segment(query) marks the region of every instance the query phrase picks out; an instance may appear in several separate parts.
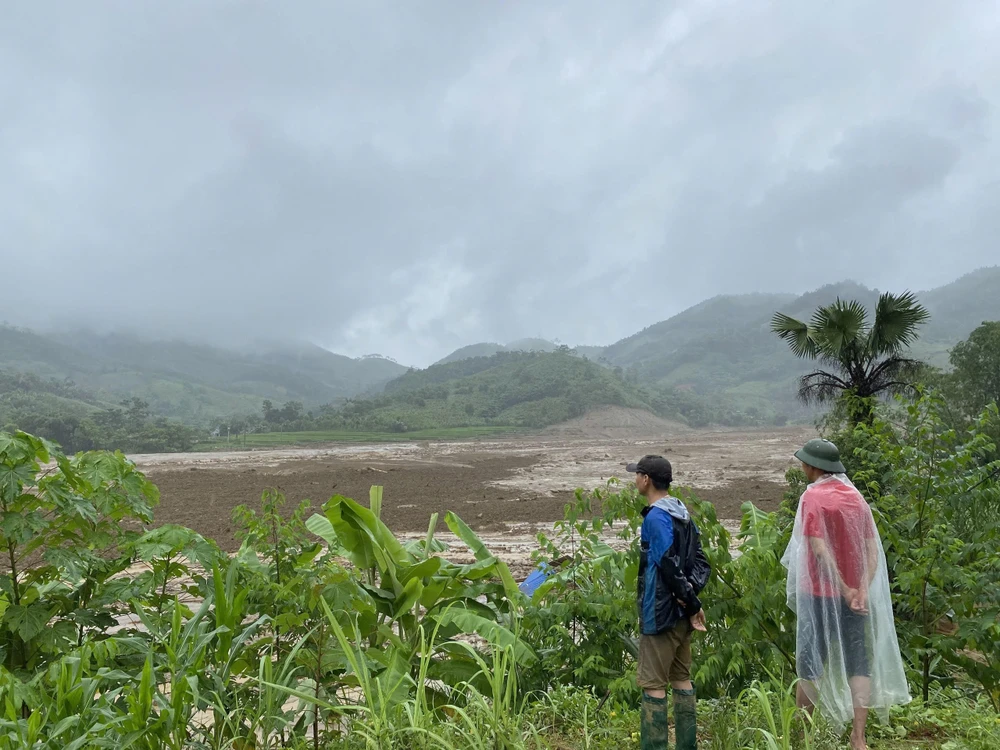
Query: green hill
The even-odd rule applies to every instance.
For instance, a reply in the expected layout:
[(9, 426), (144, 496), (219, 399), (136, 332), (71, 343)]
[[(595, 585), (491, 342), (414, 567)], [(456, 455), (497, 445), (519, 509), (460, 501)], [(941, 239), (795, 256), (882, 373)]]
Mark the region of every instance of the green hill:
[(437, 364), (423, 370), (412, 370), (388, 384), (383, 395), (350, 401), (321, 425), (326, 429), (386, 430), (404, 431), (448, 427), (499, 426), (538, 428), (565, 421), (602, 406), (620, 406), (644, 409), (666, 416), (679, 416), (680, 408), (668, 396), (627, 382), (611, 370), (577, 356), (564, 347), (554, 352), (499, 352), (494, 355)]
[(461, 347), (435, 363), (436, 365), (440, 365), (469, 359), (490, 357), (499, 352), (507, 350), (505, 346), (501, 344), (490, 342), (482, 342)]
[(982, 322), (990, 320), (1000, 320), (1000, 266), (982, 269), (964, 276), (952, 283), (918, 294), (919, 299), (925, 304), (932, 316), (922, 336), (929, 342), (953, 344), (957, 341), (965, 339)]
[(0, 428), (14, 420), (17, 415), (29, 413), (45, 418), (68, 415), (80, 419), (93, 414), (111, 405), (98, 398), (95, 394), (78, 387), (71, 382), (42, 378), (35, 374), (8, 370), (0, 370)]
[[(399, 431), (488, 426), (532, 428), (554, 424), (603, 406), (636, 407), (692, 424), (765, 424), (813, 416), (796, 400), (797, 380), (810, 364), (795, 358), (769, 328), (775, 310), (806, 319), (819, 307), (840, 298), (857, 299), (872, 308), (879, 292), (849, 281), (828, 285), (802, 295), (780, 294), (725, 295), (712, 298), (605, 348), (588, 346), (572, 349), (541, 339), (523, 339), (506, 344), (480, 343), (461, 348), (425, 370), (408, 370), (392, 360), (376, 356), (351, 359), (308, 344), (268, 344), (238, 351), (180, 341), (155, 341), (124, 334), (98, 335), (84, 332), (45, 335), (22, 329), (0, 326), (0, 421), (32, 418), (82, 420), (116, 406), (124, 399), (137, 397), (149, 403), (151, 424), (164, 415), (199, 427), (218, 426), (223, 418), (252, 414), (259, 423), (264, 398), (274, 403), (268, 423), (289, 430), (309, 429)], [(933, 364), (946, 366), (948, 350), (984, 320), (1000, 320), (1000, 268), (985, 268), (938, 288), (917, 294), (933, 315), (911, 353)], [(24, 379), (19, 373), (35, 373), (36, 379)]]
[(6, 432), (19, 429), (56, 441), (68, 452), (96, 449), (122, 450), (135, 453), (184, 451), (192, 449), (205, 432), (151, 413), (148, 404), (139, 398), (124, 399), (115, 403), (105, 402), (100, 395), (79, 387), (69, 380), (46, 379), (32, 373), (0, 369), (0, 429)]
[(490, 342), (482, 342), (461, 347), (434, 364), (445, 364), (466, 359), (482, 357), (489, 357), (500, 352), (551, 352), (557, 349), (558, 345), (548, 340), (536, 338), (524, 338), (512, 342), (506, 345)]
[(94, 394), (78, 387), (70, 381), (62, 381), (43, 378), (31, 373), (0, 369), (0, 430), (9, 431), (16, 427), (58, 441), (69, 450), (93, 447), (89, 442), (81, 446), (75, 438), (75, 430), (84, 422), (93, 420), (112, 405), (102, 401)]
[(606, 348), (602, 355), (616, 365), (627, 367), (659, 358), (665, 358), (688, 345), (697, 344), (713, 337), (728, 338), (731, 333), (742, 333), (753, 329), (762, 318), (767, 317), (777, 308), (790, 302), (794, 297), (790, 295), (770, 294), (751, 294), (736, 296), (718, 296), (694, 306), (667, 320), (655, 324)]
[(154, 341), (123, 334), (99, 335), (85, 332), (45, 335), (23, 329), (0, 327), (0, 368), (37, 374), (45, 378), (67, 379), (95, 393), (102, 401), (112, 402), (135, 396), (145, 399), (155, 413), (193, 423), (204, 423), (216, 417), (241, 412), (258, 412), (263, 399), (301, 402), (307, 406), (315, 406), (378, 390), (407, 369), (393, 361), (377, 357), (351, 359), (308, 344), (288, 346), (257, 351), (236, 351), (179, 341)]
[[(794, 357), (770, 329), (770, 318), (777, 310), (801, 319), (809, 319), (816, 308), (840, 299), (857, 299), (873, 310), (880, 292), (849, 281), (828, 285), (802, 295), (760, 294), (716, 297), (605, 348), (603, 356), (613, 364), (628, 369), (637, 380), (663, 387), (674, 387), (716, 401), (734, 411), (763, 422), (783, 417), (805, 419), (811, 412), (796, 401), (797, 378), (808, 370), (809, 364)], [(970, 274), (949, 285), (917, 294), (933, 315), (911, 354), (939, 366), (947, 365), (947, 351), (983, 321), (1000, 319), (1000, 268), (990, 268)]]
[(43, 377), (73, 378), (80, 374), (100, 372), (102, 365), (100, 358), (45, 337), (26, 329), (5, 326), (0, 326), (0, 367), (35, 373)]
[[(843, 281), (803, 294), (773, 294), (719, 295), (604, 348), (588, 346), (572, 350), (580, 357), (621, 370), (625, 380), (674, 399), (688, 397), (689, 420), (697, 422), (705, 419), (764, 424), (785, 419), (808, 419), (815, 413), (796, 401), (797, 379), (808, 370), (809, 363), (796, 359), (770, 330), (770, 319), (776, 310), (806, 320), (819, 307), (840, 299), (857, 299), (873, 310), (880, 292), (852, 281)], [(947, 366), (949, 350), (984, 320), (1000, 319), (1000, 268), (985, 268), (939, 288), (917, 293), (933, 317), (910, 353), (936, 366)], [(462, 363), (459, 369), (433, 369), (426, 377), (433, 382), (443, 382), (459, 376), (470, 375), (487, 367), (483, 360), (497, 353), (518, 350), (551, 350), (556, 344), (535, 338), (509, 344), (481, 343), (461, 348), (439, 362), (438, 366)], [(389, 389), (401, 387), (395, 382)]]
[(716, 297), (642, 331), (607, 348), (603, 356), (613, 364), (627, 369), (635, 379), (664, 388), (674, 388), (714, 402), (730, 414), (733, 421), (771, 422), (778, 418), (803, 418), (806, 412), (794, 399), (796, 378), (804, 368), (769, 331), (769, 319), (776, 309), (795, 310), (797, 299), (791, 295), (753, 294)]

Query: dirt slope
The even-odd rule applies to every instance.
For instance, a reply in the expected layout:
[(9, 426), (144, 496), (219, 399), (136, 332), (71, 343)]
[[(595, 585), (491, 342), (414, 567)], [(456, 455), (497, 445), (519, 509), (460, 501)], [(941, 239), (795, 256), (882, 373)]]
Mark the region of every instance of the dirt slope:
[(547, 435), (558, 436), (564, 439), (580, 439), (621, 440), (658, 438), (689, 433), (692, 429), (681, 422), (664, 419), (644, 410), (619, 407), (608, 407), (589, 412), (583, 416), (549, 428), (543, 433)]

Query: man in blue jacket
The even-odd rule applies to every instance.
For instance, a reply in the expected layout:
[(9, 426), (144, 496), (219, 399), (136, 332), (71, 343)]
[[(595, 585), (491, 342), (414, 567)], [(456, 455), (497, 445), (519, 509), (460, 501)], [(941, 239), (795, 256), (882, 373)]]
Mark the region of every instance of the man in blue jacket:
[(705, 620), (698, 594), (708, 582), (711, 568), (702, 550), (699, 532), (682, 502), (669, 494), (673, 468), (663, 456), (647, 455), (636, 463), (627, 465), (627, 472), (636, 474), (635, 485), (648, 504), (643, 513), (637, 595), (640, 618), (640, 628), (637, 682), (643, 691), (641, 718), (641, 750), (666, 750), (668, 741), (668, 713), (666, 694), (667, 686), (672, 686), (677, 750), (694, 750), (696, 746), (696, 696), (690, 677), (691, 659), (690, 641), (693, 630), (705, 630)]

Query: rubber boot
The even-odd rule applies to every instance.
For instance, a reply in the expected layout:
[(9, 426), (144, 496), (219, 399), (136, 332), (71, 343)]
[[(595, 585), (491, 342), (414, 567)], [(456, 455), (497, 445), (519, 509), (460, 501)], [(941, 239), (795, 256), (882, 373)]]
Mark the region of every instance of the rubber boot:
[(696, 721), (696, 697), (695, 690), (675, 690), (673, 692), (676, 745), (677, 750), (695, 750), (697, 746)]
[(669, 739), (668, 726), (668, 708), (666, 698), (658, 698), (650, 696), (644, 692), (642, 698), (640, 736), (640, 750), (668, 750)]

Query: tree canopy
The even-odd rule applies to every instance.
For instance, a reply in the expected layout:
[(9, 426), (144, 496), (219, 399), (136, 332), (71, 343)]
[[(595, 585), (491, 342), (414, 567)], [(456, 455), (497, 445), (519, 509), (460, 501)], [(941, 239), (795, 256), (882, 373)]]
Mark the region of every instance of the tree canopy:
[(956, 345), (951, 352), (950, 361), (954, 369), (952, 379), (962, 407), (971, 414), (977, 412), (990, 403), (1000, 403), (1000, 321), (985, 322), (974, 330), (966, 340)]

